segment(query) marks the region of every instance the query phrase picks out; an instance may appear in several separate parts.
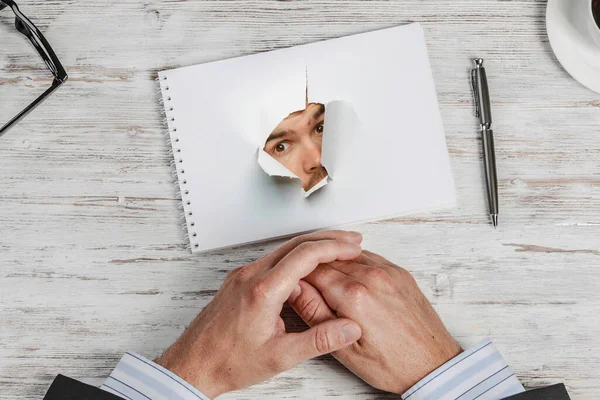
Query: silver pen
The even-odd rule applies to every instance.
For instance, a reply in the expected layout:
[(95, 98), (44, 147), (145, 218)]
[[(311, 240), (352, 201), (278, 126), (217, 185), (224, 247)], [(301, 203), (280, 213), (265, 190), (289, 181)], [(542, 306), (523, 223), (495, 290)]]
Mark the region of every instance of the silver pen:
[(472, 85), (475, 98), (475, 103), (476, 115), (479, 119), (483, 145), (483, 158), (486, 178), (489, 210), (493, 225), (496, 228), (498, 224), (498, 195), (497, 178), (493, 132), (491, 128), (492, 120), (488, 86), (486, 73), (483, 64), (483, 59), (474, 59), (475, 67), (471, 71)]

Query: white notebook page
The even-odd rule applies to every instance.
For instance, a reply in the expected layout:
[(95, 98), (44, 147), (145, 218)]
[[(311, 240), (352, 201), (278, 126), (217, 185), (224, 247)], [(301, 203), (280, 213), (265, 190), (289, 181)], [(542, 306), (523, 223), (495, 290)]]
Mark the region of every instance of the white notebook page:
[[(206, 251), (360, 221), (370, 221), (454, 205), (455, 191), (443, 128), (422, 29), (417, 23), (286, 49), (160, 72), (159, 79), (170, 133), (192, 251)], [(333, 92), (337, 99), (350, 101), (363, 125), (363, 131), (348, 150), (351, 157), (333, 181), (307, 198), (303, 197), (300, 185), (267, 176), (257, 162), (256, 145), (247, 137), (251, 127), (260, 123), (260, 112), (282, 92), (304, 90), (304, 68), (308, 70), (310, 95), (318, 98), (321, 88), (327, 88), (328, 96)]]

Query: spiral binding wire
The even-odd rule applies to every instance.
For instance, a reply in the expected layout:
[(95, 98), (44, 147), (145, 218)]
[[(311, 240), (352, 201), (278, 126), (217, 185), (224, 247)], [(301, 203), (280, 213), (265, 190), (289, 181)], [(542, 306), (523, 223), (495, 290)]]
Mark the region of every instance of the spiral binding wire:
[(194, 231), (195, 221), (192, 220), (193, 214), (191, 207), (190, 193), (185, 176), (183, 153), (181, 149), (180, 140), (177, 136), (176, 132), (174, 110), (172, 99), (169, 93), (168, 79), (167, 75), (159, 75), (156, 79), (159, 83), (161, 94), (159, 98), (162, 106), (161, 111), (164, 123), (168, 129), (168, 134), (167, 139), (169, 146), (169, 153), (174, 158), (169, 162), (173, 169), (172, 174), (174, 178), (174, 183), (178, 184), (181, 202), (177, 205), (180, 211), (179, 215), (182, 220), (181, 226), (185, 228), (187, 232), (189, 245), (185, 245), (191, 252), (192, 248), (198, 248), (199, 244), (195, 241), (198, 234)]

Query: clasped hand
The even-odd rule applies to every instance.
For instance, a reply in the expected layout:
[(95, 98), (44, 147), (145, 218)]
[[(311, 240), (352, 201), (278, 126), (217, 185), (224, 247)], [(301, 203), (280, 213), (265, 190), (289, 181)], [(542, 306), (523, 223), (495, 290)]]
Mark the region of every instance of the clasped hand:
[[(376, 388), (401, 394), (427, 374), (458, 354), (462, 350), (448, 332), (410, 274), (382, 257), (361, 249), (362, 236), (357, 232), (325, 231), (296, 237), (260, 259), (230, 272), (214, 298), (194, 320), (180, 338), (155, 361), (183, 378), (209, 397), (214, 398), (226, 392), (247, 387), (265, 380), (319, 355), (330, 353), (351, 371)], [(302, 333), (287, 333), (280, 313), (286, 300), (311, 328)]]

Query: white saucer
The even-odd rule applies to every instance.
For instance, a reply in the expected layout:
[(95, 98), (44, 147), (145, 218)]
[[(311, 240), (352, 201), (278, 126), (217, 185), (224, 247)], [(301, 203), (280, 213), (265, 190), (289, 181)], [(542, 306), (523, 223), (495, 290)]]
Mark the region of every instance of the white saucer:
[(556, 56), (567, 72), (583, 85), (596, 92), (600, 93), (600, 46), (588, 32), (589, 26), (585, 24), (576, 25), (573, 21), (581, 21), (581, 16), (575, 15), (582, 8), (573, 6), (571, 0), (549, 0), (547, 5), (546, 20), (547, 32), (551, 46)]

